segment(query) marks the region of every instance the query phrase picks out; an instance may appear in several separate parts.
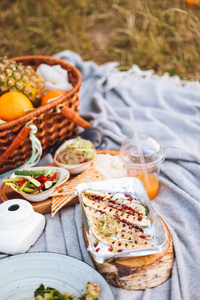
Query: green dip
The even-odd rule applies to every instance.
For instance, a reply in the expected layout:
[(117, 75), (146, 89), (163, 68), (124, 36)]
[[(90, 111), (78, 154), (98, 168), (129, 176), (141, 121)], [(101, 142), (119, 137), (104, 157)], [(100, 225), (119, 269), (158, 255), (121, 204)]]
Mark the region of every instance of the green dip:
[(59, 153), (57, 154), (56, 159), (59, 162), (63, 164), (73, 165), (80, 164), (84, 163), (91, 160), (95, 155), (95, 149), (92, 143), (88, 140), (82, 139), (81, 137), (77, 137), (73, 143), (69, 144), (67, 144), (66, 148)]

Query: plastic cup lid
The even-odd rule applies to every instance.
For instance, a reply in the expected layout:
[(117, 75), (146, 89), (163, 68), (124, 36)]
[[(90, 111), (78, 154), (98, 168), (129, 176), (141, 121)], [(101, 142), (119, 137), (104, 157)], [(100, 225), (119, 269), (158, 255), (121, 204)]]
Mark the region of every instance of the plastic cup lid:
[[(157, 138), (150, 134), (142, 132), (138, 133), (140, 145), (144, 158), (146, 168), (147, 166), (151, 166), (155, 167), (162, 163), (164, 161), (165, 157), (164, 158), (163, 148), (160, 142)], [(138, 149), (136, 138), (134, 134), (132, 134), (122, 143), (121, 148), (119, 154), (120, 157), (124, 163), (139, 167), (142, 167), (139, 154)]]

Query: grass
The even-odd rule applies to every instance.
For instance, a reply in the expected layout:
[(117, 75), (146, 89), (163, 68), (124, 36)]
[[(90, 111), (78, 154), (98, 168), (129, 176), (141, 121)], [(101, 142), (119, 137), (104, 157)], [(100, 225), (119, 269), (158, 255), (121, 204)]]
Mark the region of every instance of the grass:
[(157, 74), (161, 75), (167, 72), (171, 75), (177, 75), (186, 80), (200, 80), (200, 9), (187, 7), (184, 0), (77, 0), (73, 1), (67, 0), (45, 0), (41, 1), (33, 0), (0, 0), (0, 42), (1, 56), (10, 57), (35, 54), (52, 55), (67, 49), (77, 52), (85, 61), (92, 60), (99, 64), (111, 61), (118, 61), (120, 70), (126, 70), (136, 63), (142, 70), (154, 69)]

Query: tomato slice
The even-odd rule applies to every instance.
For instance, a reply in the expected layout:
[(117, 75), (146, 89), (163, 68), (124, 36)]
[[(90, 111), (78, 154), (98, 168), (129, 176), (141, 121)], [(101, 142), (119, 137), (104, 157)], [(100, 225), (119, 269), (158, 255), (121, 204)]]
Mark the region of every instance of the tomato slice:
[(48, 177), (44, 176), (41, 176), (34, 178), (41, 182), (49, 180), (48, 179)]
[[(49, 178), (47, 178), (48, 181), (52, 181), (56, 178), (57, 174), (57, 172), (56, 172)], [(36, 188), (36, 190), (40, 190), (41, 189), (45, 186), (45, 182), (43, 182), (40, 186)]]
[(21, 186), (24, 184), (25, 180), (25, 179), (24, 177), (21, 181), (17, 181), (17, 184)]

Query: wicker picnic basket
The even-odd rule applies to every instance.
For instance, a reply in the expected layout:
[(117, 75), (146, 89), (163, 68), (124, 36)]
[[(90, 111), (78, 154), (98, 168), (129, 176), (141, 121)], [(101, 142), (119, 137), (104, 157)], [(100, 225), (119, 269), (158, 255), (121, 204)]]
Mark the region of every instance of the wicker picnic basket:
[[(24, 65), (31, 65), (35, 70), (42, 62), (51, 66), (59, 64), (62, 68), (68, 70), (69, 82), (73, 85), (73, 89), (51, 102), (43, 106), (38, 107), (38, 108), (15, 120), (0, 125), (0, 174), (4, 173), (18, 167), (27, 162), (31, 155), (32, 147), (30, 139), (28, 135), (29, 131), (27, 125), (31, 123), (37, 126), (37, 130), (36, 137), (40, 140), (44, 156), (57, 141), (74, 137), (77, 130), (77, 124), (73, 121), (73, 113), (78, 115), (79, 105), (79, 91), (82, 80), (80, 72), (77, 68), (62, 60), (47, 56), (24, 56), (20, 57), (10, 58), (16, 62), (20, 62)], [(17, 140), (18, 145), (14, 152), (10, 151), (11, 144)], [(69, 119), (62, 113), (65, 109), (70, 111), (72, 115)]]

